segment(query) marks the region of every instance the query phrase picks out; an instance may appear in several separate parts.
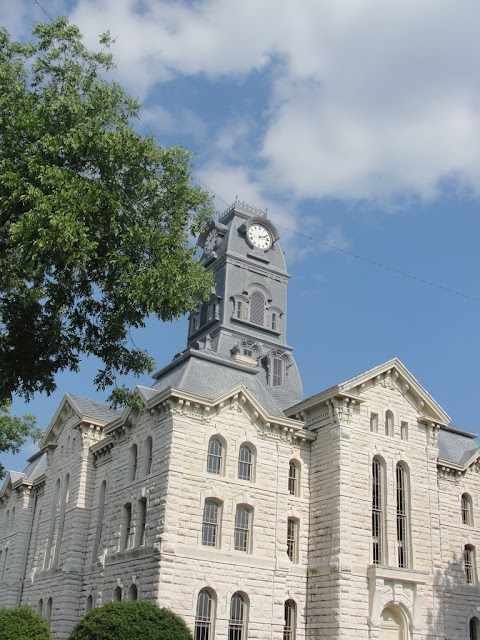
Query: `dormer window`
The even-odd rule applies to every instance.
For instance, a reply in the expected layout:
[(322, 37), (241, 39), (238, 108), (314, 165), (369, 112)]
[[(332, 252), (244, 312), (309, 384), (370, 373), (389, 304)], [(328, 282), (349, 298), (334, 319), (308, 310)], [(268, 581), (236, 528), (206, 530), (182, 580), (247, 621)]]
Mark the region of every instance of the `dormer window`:
[(272, 313), (271, 320), (271, 326), (272, 330), (276, 331), (277, 319), (277, 315), (276, 313)]
[(237, 304), (236, 316), (238, 319), (242, 319), (242, 306), (243, 306), (241, 301), (238, 301)]
[(284, 360), (278, 357), (274, 357), (272, 360), (272, 386), (283, 386), (284, 374)]
[(288, 353), (276, 349), (269, 352), (264, 359), (265, 365), (266, 363), (268, 383), (270, 387), (281, 387), (285, 386), (285, 381), (287, 370), (291, 363), (291, 359)]

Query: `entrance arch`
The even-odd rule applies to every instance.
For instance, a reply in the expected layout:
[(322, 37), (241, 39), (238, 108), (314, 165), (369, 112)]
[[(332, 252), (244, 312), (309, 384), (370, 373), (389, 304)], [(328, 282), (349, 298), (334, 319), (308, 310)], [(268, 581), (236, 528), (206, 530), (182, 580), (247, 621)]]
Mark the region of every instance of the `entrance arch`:
[(380, 640), (406, 640), (404, 623), (403, 618), (397, 608), (392, 606), (389, 606), (384, 609), (381, 615), (380, 636)]

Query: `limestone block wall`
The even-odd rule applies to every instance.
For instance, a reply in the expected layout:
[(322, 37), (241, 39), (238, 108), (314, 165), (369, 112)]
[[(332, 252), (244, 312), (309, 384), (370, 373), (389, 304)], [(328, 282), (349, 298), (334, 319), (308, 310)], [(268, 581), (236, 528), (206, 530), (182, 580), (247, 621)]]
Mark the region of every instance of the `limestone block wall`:
[[(474, 616), (480, 618), (479, 550), (480, 546), (480, 478), (475, 464), (464, 472), (454, 469), (440, 468), (438, 484), (439, 490), (439, 505), (441, 521), (440, 535), (441, 539), (442, 564), (438, 571), (437, 583), (445, 627), (445, 640), (469, 640), (469, 621)], [(474, 577), (473, 584), (467, 583), (463, 553), (466, 544), (474, 548)], [(467, 524), (462, 521), (461, 499), (463, 494), (468, 494), (472, 502), (471, 523)]]

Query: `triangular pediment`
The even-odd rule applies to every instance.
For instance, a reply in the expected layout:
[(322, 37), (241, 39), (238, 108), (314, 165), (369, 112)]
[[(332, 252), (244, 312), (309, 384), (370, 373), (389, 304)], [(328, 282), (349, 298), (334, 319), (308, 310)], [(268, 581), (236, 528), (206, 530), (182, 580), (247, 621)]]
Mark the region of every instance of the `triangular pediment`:
[(51, 420), (39, 445), (41, 449), (50, 446), (56, 445), (59, 437), (65, 427), (71, 428), (82, 422), (87, 422), (102, 427), (116, 418), (122, 412), (112, 409), (106, 405), (78, 396), (74, 394), (66, 393), (63, 397), (54, 415)]
[(337, 396), (348, 396), (357, 401), (362, 403), (362, 395), (369, 389), (379, 384), (391, 389), (398, 390), (403, 396), (415, 409), (419, 416), (443, 425), (450, 425), (450, 417), (418, 381), (399, 359), (395, 358), (311, 397), (289, 409), (288, 414), (294, 415)]

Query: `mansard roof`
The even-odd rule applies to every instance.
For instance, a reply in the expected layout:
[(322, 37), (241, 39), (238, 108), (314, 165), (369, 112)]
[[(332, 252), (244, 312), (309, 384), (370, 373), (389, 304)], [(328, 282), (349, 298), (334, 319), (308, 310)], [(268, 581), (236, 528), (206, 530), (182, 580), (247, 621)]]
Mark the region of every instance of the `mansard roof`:
[(462, 467), (466, 467), (476, 461), (480, 453), (480, 446), (474, 439), (477, 435), (454, 427), (447, 427), (440, 429), (438, 436), (439, 459), (452, 462)]
[[(256, 397), (270, 415), (280, 417), (285, 417), (284, 409), (292, 404), (303, 399), (302, 395), (284, 388), (272, 388), (264, 386), (257, 375), (259, 371), (258, 367), (236, 361), (208, 349), (188, 349), (155, 376), (157, 380), (153, 386), (155, 390), (160, 391), (169, 387), (173, 387), (193, 393), (208, 398), (214, 398), (241, 383), (245, 384)], [(142, 388), (142, 392), (145, 397), (152, 395), (150, 391)]]

